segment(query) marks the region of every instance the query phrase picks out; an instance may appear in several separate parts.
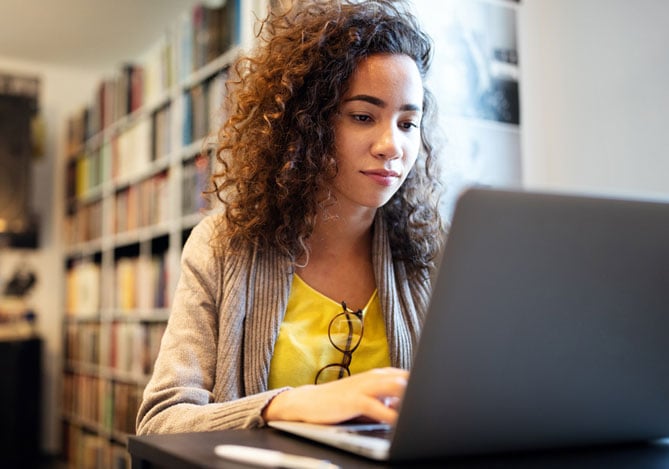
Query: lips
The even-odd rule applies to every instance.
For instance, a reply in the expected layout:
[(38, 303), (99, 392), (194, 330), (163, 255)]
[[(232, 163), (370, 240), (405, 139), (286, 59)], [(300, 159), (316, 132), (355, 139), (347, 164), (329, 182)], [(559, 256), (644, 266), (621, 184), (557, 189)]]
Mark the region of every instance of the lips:
[(395, 171), (382, 169), (377, 170), (370, 170), (362, 171), (363, 174), (371, 179), (378, 184), (384, 186), (388, 186), (392, 185), (398, 181), (400, 174)]

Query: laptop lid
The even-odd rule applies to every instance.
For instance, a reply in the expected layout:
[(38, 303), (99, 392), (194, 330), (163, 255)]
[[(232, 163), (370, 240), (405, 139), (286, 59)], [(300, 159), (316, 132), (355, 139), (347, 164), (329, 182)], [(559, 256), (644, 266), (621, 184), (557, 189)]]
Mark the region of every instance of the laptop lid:
[(669, 204), (597, 197), (470, 188), (459, 199), (432, 296), (431, 303), (390, 450), (390, 459), (411, 459), (435, 456), (509, 451), (654, 439), (669, 434), (669, 221)]
[(669, 291), (669, 204), (608, 198), (471, 188), (458, 199), (417, 353), (391, 443), (368, 443), (366, 437), (348, 437), (339, 426), (312, 425), (295, 422), (273, 422), (269, 425), (376, 459), (413, 460), (426, 458), (647, 440), (669, 435)]

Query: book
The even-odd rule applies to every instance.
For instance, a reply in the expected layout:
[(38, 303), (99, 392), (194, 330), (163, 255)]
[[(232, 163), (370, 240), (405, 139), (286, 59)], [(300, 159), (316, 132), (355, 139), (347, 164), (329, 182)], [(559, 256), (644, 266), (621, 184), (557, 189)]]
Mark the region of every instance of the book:
[(193, 142), (193, 114), (191, 94), (189, 90), (183, 93), (182, 124), (181, 129), (182, 133), (182, 137), (181, 141), (184, 146), (188, 145)]
[(192, 64), (195, 69), (203, 67), (240, 42), (241, 27), (240, 6), (240, 0), (227, 0), (218, 5), (209, 5), (200, 3), (193, 6), (191, 27), (192, 31)]
[(219, 11), (220, 17), (219, 22), (221, 31), (219, 36), (220, 46), (219, 44), (220, 53), (224, 53), (234, 46), (241, 42), (241, 13), (240, 0), (226, 0)]
[(151, 161), (155, 161), (167, 158), (171, 152), (171, 116), (172, 118), (171, 107), (168, 103), (154, 112), (152, 116), (152, 138)]
[(115, 267), (115, 283), (116, 299), (115, 304), (117, 309), (127, 314), (135, 310), (137, 306), (136, 277), (137, 265), (136, 258), (128, 257), (122, 257), (116, 260)]
[(191, 88), (190, 93), (191, 99), (190, 99), (192, 119), (192, 140), (198, 140), (207, 136), (209, 126), (208, 119), (207, 94), (208, 91), (207, 82), (199, 83)]
[(70, 316), (84, 317), (95, 317), (100, 307), (100, 284), (101, 276), (100, 267), (97, 263), (89, 261), (82, 261), (73, 265), (66, 273), (66, 307), (67, 311)]
[(179, 81), (185, 81), (190, 74), (194, 71), (193, 62), (193, 24), (192, 13), (189, 9), (181, 15), (178, 20), (178, 36), (176, 40), (179, 49), (178, 56), (178, 73)]
[(223, 70), (214, 76), (208, 81), (207, 92), (207, 117), (209, 134), (214, 135), (223, 124), (227, 118), (226, 110), (223, 105), (224, 103), (226, 92), (225, 84), (228, 77), (227, 70)]

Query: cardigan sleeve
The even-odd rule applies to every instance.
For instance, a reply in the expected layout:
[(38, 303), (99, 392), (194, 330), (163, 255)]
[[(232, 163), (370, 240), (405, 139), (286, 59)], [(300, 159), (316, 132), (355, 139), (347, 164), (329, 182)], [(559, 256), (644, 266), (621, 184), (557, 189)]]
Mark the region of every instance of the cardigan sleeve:
[[(194, 228), (182, 252), (181, 269), (170, 316), (151, 378), (144, 391), (136, 422), (138, 434), (207, 431), (231, 428), (247, 428), (265, 425), (260, 413), (272, 397), (284, 389), (277, 389), (245, 397), (242, 384), (227, 387), (226, 395), (221, 396), (214, 393), (217, 376), (225, 375), (231, 383), (241, 383), (241, 344), (233, 342), (242, 338), (243, 311), (219, 311), (222, 286), (224, 257), (215, 254), (210, 242), (216, 223), (214, 217), (209, 217)], [(232, 343), (219, 343), (219, 327), (238, 328), (239, 333), (224, 334), (232, 339)]]

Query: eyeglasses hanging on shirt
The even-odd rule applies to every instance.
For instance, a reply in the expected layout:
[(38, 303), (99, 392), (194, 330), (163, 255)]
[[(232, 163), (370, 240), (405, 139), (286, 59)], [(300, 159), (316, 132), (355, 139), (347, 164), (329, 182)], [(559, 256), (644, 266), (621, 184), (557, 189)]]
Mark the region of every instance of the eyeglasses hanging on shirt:
[(354, 311), (347, 308), (346, 303), (342, 301), (342, 312), (333, 317), (329, 324), (328, 331), (328, 337), (331, 344), (339, 351), (343, 353), (343, 358), (341, 363), (335, 363), (327, 364), (318, 371), (315, 377), (314, 384), (320, 384), (343, 378), (351, 374), (349, 367), (352, 359), (353, 352), (357, 349), (361, 342), (364, 330), (363, 321), (363, 313), (361, 309)]

